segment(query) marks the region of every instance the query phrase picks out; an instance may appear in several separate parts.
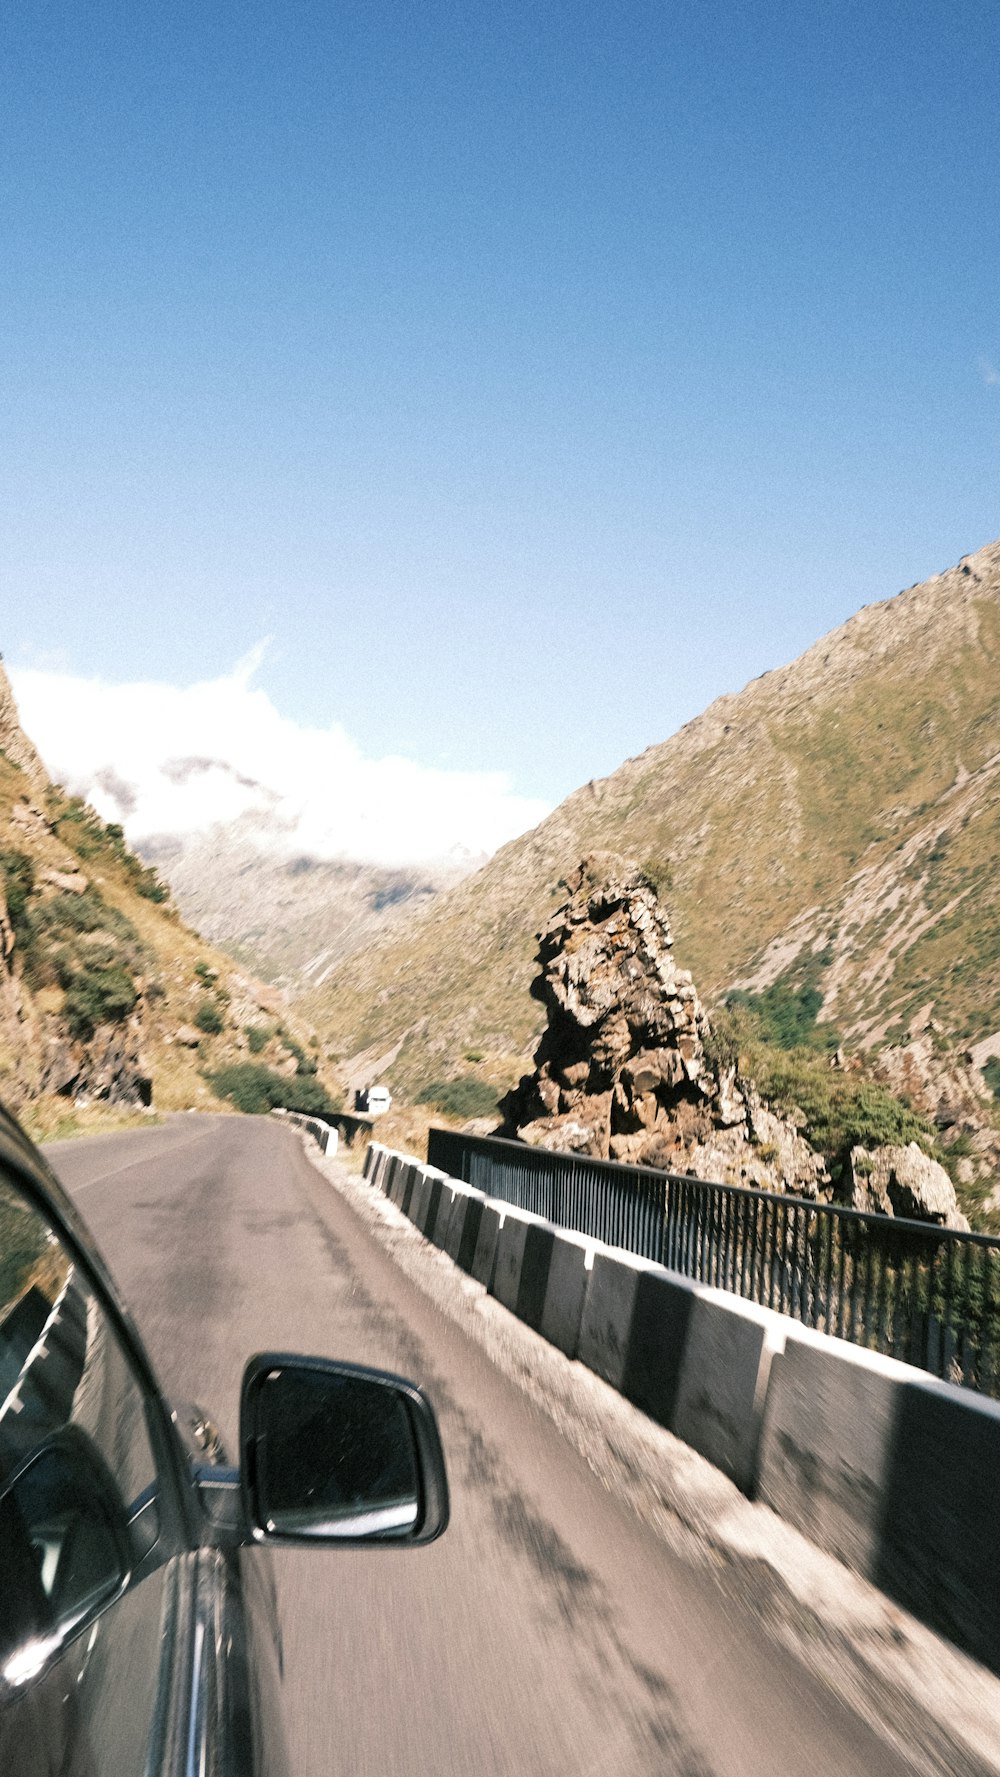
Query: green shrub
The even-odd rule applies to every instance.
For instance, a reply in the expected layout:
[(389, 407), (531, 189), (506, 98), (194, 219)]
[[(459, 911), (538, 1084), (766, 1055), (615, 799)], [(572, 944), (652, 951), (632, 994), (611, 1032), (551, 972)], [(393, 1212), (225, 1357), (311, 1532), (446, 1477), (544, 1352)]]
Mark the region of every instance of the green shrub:
[(254, 1055), (261, 1054), (271, 1039), (273, 1031), (270, 1027), (263, 1025), (251, 1025), (246, 1027), (246, 1035), (250, 1052)]
[(449, 1081), (437, 1081), (427, 1084), (417, 1095), (416, 1103), (434, 1105), (446, 1114), (456, 1117), (467, 1118), (492, 1115), (497, 1111), (498, 1097), (497, 1090), (483, 1081), (472, 1076), (463, 1076)]
[(104, 932), (141, 951), (142, 946), (136, 929), (124, 914), (104, 900), (97, 889), (91, 886), (80, 894), (64, 891), (39, 906), (33, 919), (38, 933), (48, 933), (55, 937)]
[(64, 1011), (72, 1036), (87, 1041), (99, 1024), (118, 1022), (128, 1017), (137, 1002), (138, 994), (135, 984), (125, 968), (119, 963), (112, 962), (75, 968), (65, 967), (63, 974), (64, 997)]
[(819, 1055), (808, 1049), (784, 1051), (766, 1043), (744, 1058), (744, 1070), (753, 1080), (763, 1099), (785, 1117), (798, 1110), (804, 1119), (803, 1133), (812, 1146), (825, 1156), (835, 1176), (841, 1169), (852, 1146), (874, 1147), (916, 1141), (929, 1152), (935, 1149), (935, 1133), (930, 1121), (907, 1108), (882, 1085), (863, 1076), (833, 1070)]
[(304, 1079), (299, 1076), (288, 1079), (261, 1064), (241, 1063), (227, 1067), (208, 1076), (213, 1090), (217, 1096), (228, 1099), (240, 1110), (248, 1114), (263, 1114), (277, 1107), (309, 1114), (334, 1114), (338, 1108), (324, 1087), (316, 1079)]
[(212, 986), (218, 978), (218, 972), (203, 960), (199, 959), (194, 965), (193, 971), (196, 977), (206, 986)]
[(0, 869), (9, 918), (16, 940), (23, 943), (31, 935), (32, 929), (28, 905), (35, 886), (34, 866), (30, 857), (15, 850), (0, 851)]
[(197, 1028), (206, 1034), (213, 1035), (221, 1033), (224, 1028), (224, 1019), (218, 1006), (212, 999), (206, 998), (200, 1004), (194, 1016), (194, 1022)]
[(830, 1026), (817, 1027), (817, 1020), (824, 998), (820, 985), (822, 975), (833, 959), (829, 946), (822, 951), (797, 960), (777, 979), (759, 993), (735, 990), (726, 997), (725, 1005), (732, 1011), (741, 1009), (755, 1020), (755, 1033), (759, 1041), (787, 1049), (809, 1046), (832, 1052), (840, 1044), (839, 1034)]
[(986, 1084), (992, 1092), (995, 1098), (1000, 1099), (1000, 1058), (994, 1056), (989, 1058), (981, 1070)]
[(128, 860), (130, 877), (135, 890), (140, 896), (157, 904), (168, 902), (170, 893), (168, 886), (160, 879), (154, 867), (145, 867), (129, 854)]
[(124, 848), (121, 827), (109, 833), (95, 812), (79, 797), (70, 797), (65, 799), (57, 798), (61, 805), (56, 811), (54, 826), (59, 837), (80, 859), (88, 860), (103, 854), (118, 855)]
[(642, 862), (641, 869), (653, 887), (659, 900), (672, 890), (674, 881), (672, 863), (669, 857), (658, 855), (652, 855)]
[(299, 1042), (283, 1025), (279, 1025), (276, 1032), (286, 1052), (295, 1058), (297, 1065), (297, 1072), (299, 1076), (307, 1077), (317, 1074), (317, 1064), (315, 1058), (307, 1054)]
[(83, 860), (107, 859), (123, 866), (131, 886), (144, 898), (161, 904), (169, 900), (169, 890), (153, 867), (144, 865), (126, 846), (122, 825), (115, 823), (104, 823), (92, 808), (77, 797), (64, 798), (54, 790), (48, 799), (56, 831), (65, 844)]
[(757, 1016), (760, 1026), (760, 1040), (788, 1050), (809, 1043), (829, 1049), (838, 1047), (839, 1038), (832, 1028), (817, 1030), (816, 1021), (823, 1002), (823, 995), (815, 985), (795, 988), (784, 982), (775, 982), (760, 993), (737, 991), (728, 996), (727, 1003), (730, 1007), (741, 1007)]

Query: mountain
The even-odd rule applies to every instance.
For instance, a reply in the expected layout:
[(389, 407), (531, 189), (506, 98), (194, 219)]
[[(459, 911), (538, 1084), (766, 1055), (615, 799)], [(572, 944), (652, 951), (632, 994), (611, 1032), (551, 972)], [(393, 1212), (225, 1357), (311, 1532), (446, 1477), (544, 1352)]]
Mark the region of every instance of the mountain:
[(930, 1029), (941, 1044), (975, 1045), (978, 1061), (1000, 1048), (1000, 544), (995, 542), (938, 576), (858, 613), (795, 661), (722, 698), (667, 740), (573, 794), (533, 831), (504, 847), (480, 870), (336, 970), (305, 1003), (331, 1042), (344, 1052), (400, 1047), (390, 1079), (411, 1094), (479, 1058), (498, 1082), (512, 1079), (540, 1030), (539, 1010), (529, 993), (537, 933), (561, 897), (560, 884), (586, 853), (602, 849), (632, 856), (655, 882), (670, 909), (678, 956), (710, 1003), (728, 990), (810, 992), (825, 1019), (853, 1046), (873, 1051)]
[(317, 1102), (328, 1097), (319, 1073), (318, 1043), (290, 1019), (282, 996), (264, 987), (186, 927), (157, 872), (127, 850), (120, 827), (103, 824), (89, 806), (53, 784), (20, 723), (5, 671), (0, 664), (0, 1096), (40, 1135), (62, 1126), (75, 1107), (220, 1108), (213, 1088), (249, 1106), (277, 1098)]
[(304, 854), (290, 856), (270, 844), (271, 837), (256, 814), (194, 837), (165, 836), (142, 843), (141, 854), (167, 878), (183, 916), (198, 930), (266, 980), (295, 992), (307, 986), (320, 986), (344, 957), (372, 942), (437, 893), (463, 879), (479, 860), (459, 856), (434, 863), (393, 869), (344, 860), (326, 861)]

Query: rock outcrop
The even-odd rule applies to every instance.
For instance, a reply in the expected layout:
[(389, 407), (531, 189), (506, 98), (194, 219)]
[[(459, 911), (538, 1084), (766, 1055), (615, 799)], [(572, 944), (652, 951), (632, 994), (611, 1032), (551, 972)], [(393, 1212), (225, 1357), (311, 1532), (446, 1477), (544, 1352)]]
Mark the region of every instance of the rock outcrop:
[(856, 1209), (928, 1222), (950, 1229), (969, 1230), (969, 1222), (959, 1209), (954, 1189), (948, 1175), (940, 1164), (923, 1152), (915, 1141), (905, 1146), (888, 1145), (872, 1150), (855, 1146), (850, 1155), (848, 1204)]
[(0, 749), (23, 773), (29, 784), (34, 788), (44, 788), (48, 782), (48, 773), (32, 742), (21, 727), (17, 708), (8, 677), (0, 655)]
[(978, 1182), (984, 1190), (1000, 1178), (1000, 1130), (996, 1124), (993, 1098), (969, 1051), (951, 1048), (932, 1019), (904, 1045), (885, 1047), (872, 1066), (875, 1078), (936, 1125), (942, 1147), (958, 1151), (957, 1176), (968, 1187)]
[(824, 1162), (787, 1119), (780, 1118), (713, 1056), (711, 1025), (689, 973), (675, 966), (668, 918), (647, 875), (612, 853), (588, 855), (566, 883), (567, 899), (540, 934), (537, 976), (530, 991), (546, 1008), (547, 1024), (535, 1053), (535, 1067), (501, 1103), (502, 1134), (540, 1145), (727, 1182), (746, 1183), (815, 1197), (828, 1182)]

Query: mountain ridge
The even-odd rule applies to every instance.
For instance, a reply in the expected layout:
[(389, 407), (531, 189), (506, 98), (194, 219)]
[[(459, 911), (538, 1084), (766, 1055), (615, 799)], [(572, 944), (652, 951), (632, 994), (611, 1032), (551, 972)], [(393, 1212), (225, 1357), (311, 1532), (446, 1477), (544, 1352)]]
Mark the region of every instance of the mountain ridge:
[(672, 736), (573, 793), (538, 828), (506, 845), (479, 871), (340, 968), (305, 1004), (341, 1050), (403, 1043), (393, 1078), (409, 1088), (472, 1048), (493, 1052), (499, 1069), (527, 1052), (540, 1027), (529, 993), (534, 935), (548, 915), (560, 878), (590, 850), (625, 851), (653, 872), (669, 902), (679, 956), (710, 1000), (735, 986), (762, 987), (821, 957), (825, 1009), (856, 1043), (871, 1046), (895, 1038), (924, 1011), (957, 1043), (979, 1041), (1000, 1030), (1000, 900), (989, 879), (1000, 859), (1000, 542), (993, 542), (939, 575), (858, 612), (798, 658), (721, 697)]

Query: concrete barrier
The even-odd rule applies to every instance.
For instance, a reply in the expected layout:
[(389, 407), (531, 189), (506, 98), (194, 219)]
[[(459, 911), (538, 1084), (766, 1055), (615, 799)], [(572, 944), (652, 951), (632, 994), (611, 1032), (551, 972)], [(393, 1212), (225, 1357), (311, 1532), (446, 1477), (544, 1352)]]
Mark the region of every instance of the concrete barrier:
[(556, 1234), (555, 1227), (542, 1218), (513, 1206), (506, 1206), (498, 1232), (490, 1292), (507, 1308), (536, 1331), (540, 1326), (551, 1257)]
[(335, 1126), (317, 1118), (308, 1116), (301, 1113), (288, 1111), (281, 1107), (273, 1107), (270, 1114), (280, 1116), (313, 1138), (324, 1154), (336, 1154), (338, 1146), (338, 1132)]
[(471, 1275), (484, 1285), (487, 1290), (492, 1290), (496, 1253), (500, 1227), (507, 1209), (507, 1205), (498, 1205), (486, 1199), (483, 1204), (480, 1216), (475, 1249), (470, 1268)]
[(993, 1669), (1000, 1672), (1000, 1517), (997, 1512), (997, 1487), (1000, 1480), (1000, 1403), (935, 1379), (901, 1363), (793, 1325), (771, 1367), (761, 1451), (759, 1496), (785, 1519)]
[(403, 1214), (409, 1216), (413, 1197), (413, 1193), (418, 1177), (420, 1169), (420, 1162), (410, 1157), (406, 1157), (398, 1179), (398, 1204)]
[(380, 1152), (380, 1144), (372, 1142), (366, 1147), (362, 1170), (362, 1177), (370, 1183), (374, 1181)]
[(426, 1189), (427, 1181), (425, 1175), (425, 1170), (421, 1163), (417, 1162), (414, 1166), (409, 1199), (406, 1210), (407, 1217), (417, 1226), (421, 1226), (419, 1218), (422, 1206), (426, 1199)]
[(869, 1579), (922, 1619), (1000, 1674), (1000, 1517), (995, 1508), (1000, 1465), (1000, 1403), (936, 1380), (917, 1369), (803, 1328), (793, 1321), (731, 1294), (693, 1282), (648, 1260), (562, 1229), (386, 1149), (371, 1173), (437, 1244), (511, 1310), (571, 1357), (577, 1358), (815, 1542)]
[(756, 1482), (763, 1408), (772, 1357), (783, 1348), (787, 1323), (782, 1317), (734, 1295), (678, 1279), (679, 1284), (692, 1296), (670, 1429), (752, 1495)]
[(387, 1188), (387, 1194), (398, 1207), (402, 1206), (404, 1188), (408, 1179), (410, 1162), (404, 1154), (396, 1155), (396, 1163), (392, 1171)]
[(781, 1317), (737, 1297), (699, 1285), (650, 1261), (612, 1249), (596, 1249), (581, 1313), (577, 1357), (649, 1415), (715, 1464), (748, 1493), (755, 1485), (764, 1394), (773, 1353), (783, 1344), (785, 1322)]
[(691, 1298), (675, 1277), (653, 1262), (625, 1252), (605, 1249), (596, 1251), (584, 1301), (578, 1345), (578, 1358), (660, 1423), (668, 1426), (674, 1409)]
[(374, 1182), (384, 1195), (388, 1196), (390, 1180), (395, 1167), (397, 1156), (393, 1150), (386, 1150), (384, 1154), (376, 1163), (376, 1170)]
[(443, 1176), (439, 1171), (419, 1165), (416, 1169), (408, 1213), (415, 1226), (427, 1237), (436, 1220), (443, 1184)]
[(482, 1214), (487, 1202), (483, 1193), (456, 1181), (454, 1185), (454, 1195), (444, 1239), (444, 1249), (460, 1269), (471, 1274), (478, 1242)]
[(446, 1249), (448, 1229), (457, 1193), (455, 1181), (441, 1173), (442, 1188), (438, 1204), (437, 1213), (433, 1223), (427, 1230), (427, 1238), (436, 1246), (442, 1250)]
[(590, 1271), (598, 1244), (595, 1240), (571, 1231), (558, 1230), (551, 1251), (544, 1299), (538, 1329), (544, 1338), (564, 1352), (570, 1358), (576, 1358), (584, 1300)]

